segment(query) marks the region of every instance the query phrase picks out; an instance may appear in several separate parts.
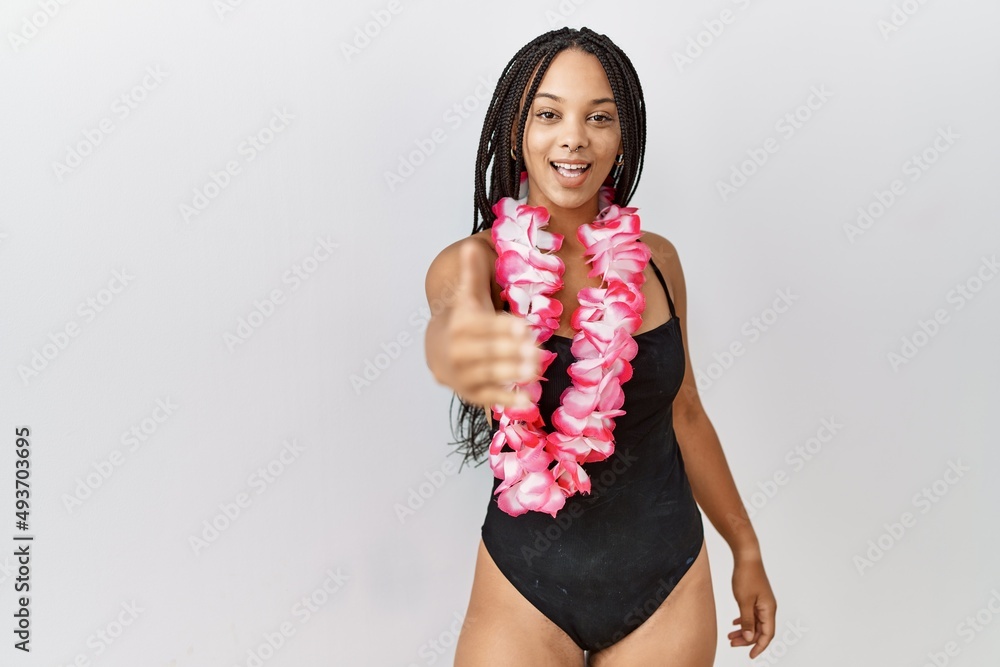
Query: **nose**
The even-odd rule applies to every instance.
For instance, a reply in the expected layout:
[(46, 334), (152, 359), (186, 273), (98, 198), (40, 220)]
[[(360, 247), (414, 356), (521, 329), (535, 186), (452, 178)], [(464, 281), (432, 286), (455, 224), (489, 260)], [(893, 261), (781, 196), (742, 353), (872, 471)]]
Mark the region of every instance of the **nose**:
[(568, 120), (563, 124), (562, 146), (570, 152), (575, 152), (586, 146), (588, 142), (585, 129), (585, 118), (582, 123), (576, 121)]

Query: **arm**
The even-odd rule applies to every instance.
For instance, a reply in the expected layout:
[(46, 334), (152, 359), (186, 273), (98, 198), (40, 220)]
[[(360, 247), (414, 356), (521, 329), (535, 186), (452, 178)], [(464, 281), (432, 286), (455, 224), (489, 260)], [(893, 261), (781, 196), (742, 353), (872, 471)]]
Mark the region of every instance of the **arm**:
[(675, 247), (663, 237), (653, 234), (648, 242), (658, 266), (665, 267), (665, 277), (672, 290), (676, 314), (680, 321), (682, 338), (685, 343), (685, 373), (681, 388), (673, 402), (673, 423), (695, 500), (730, 547), (734, 557), (733, 590), (740, 613), (732, 622), (741, 628), (728, 634), (732, 647), (753, 645), (749, 655), (752, 660), (767, 648), (774, 636), (777, 605), (763, 566), (759, 543), (737, 489), (717, 435), (700, 401), (688, 352), (686, 289), (683, 272)]
[(687, 329), (686, 288), (683, 271), (676, 249), (670, 241), (658, 235), (646, 234), (651, 239), (647, 243), (654, 254), (654, 262), (661, 267), (670, 286), (685, 345), (685, 372), (681, 388), (673, 402), (673, 423), (694, 496), (715, 528), (727, 542), (736, 561), (761, 559), (759, 543), (739, 494), (716, 432), (700, 400), (689, 355), (689, 341)]

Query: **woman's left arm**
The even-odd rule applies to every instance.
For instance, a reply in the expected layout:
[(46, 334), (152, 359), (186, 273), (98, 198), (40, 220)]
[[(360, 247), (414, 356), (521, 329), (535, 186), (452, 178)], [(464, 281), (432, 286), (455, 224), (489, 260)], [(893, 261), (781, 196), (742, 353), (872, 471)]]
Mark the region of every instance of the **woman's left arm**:
[(686, 288), (682, 267), (676, 250), (672, 243), (660, 235), (646, 233), (642, 238), (652, 250), (654, 261), (662, 270), (670, 288), (684, 343), (685, 369), (682, 385), (673, 402), (673, 423), (694, 497), (715, 528), (726, 541), (732, 551), (734, 562), (733, 588), (741, 614), (733, 623), (740, 625), (742, 630), (729, 633), (732, 646), (756, 645), (749, 655), (753, 659), (766, 648), (774, 634), (776, 603), (764, 570), (759, 542), (739, 494), (716, 432), (701, 403), (688, 350)]

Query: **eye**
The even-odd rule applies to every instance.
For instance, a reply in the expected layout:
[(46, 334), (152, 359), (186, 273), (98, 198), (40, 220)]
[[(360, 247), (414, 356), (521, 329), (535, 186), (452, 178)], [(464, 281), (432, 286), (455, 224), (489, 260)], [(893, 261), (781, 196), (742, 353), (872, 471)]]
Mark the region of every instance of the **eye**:
[(543, 118), (547, 120), (551, 120), (555, 115), (555, 113), (551, 111), (540, 111), (535, 116)]
[(591, 116), (599, 122), (609, 122), (614, 119), (609, 115), (601, 113)]

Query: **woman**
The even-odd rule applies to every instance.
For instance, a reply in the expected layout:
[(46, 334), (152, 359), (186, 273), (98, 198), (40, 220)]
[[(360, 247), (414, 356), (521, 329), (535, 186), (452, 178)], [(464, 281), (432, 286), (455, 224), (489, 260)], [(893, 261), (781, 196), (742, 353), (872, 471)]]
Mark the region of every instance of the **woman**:
[(729, 635), (732, 646), (751, 646), (751, 659), (764, 651), (774, 634), (776, 603), (762, 564), (761, 553), (714, 430), (701, 405), (686, 348), (686, 300), (684, 278), (674, 245), (658, 234), (640, 231), (635, 208), (626, 208), (640, 176), (645, 143), (645, 110), (641, 87), (630, 60), (609, 39), (590, 30), (562, 28), (540, 36), (521, 49), (504, 69), (486, 116), (477, 159), (473, 234), (447, 247), (433, 261), (425, 278), (428, 302), (450, 304), (431, 318), (426, 334), (427, 363), (437, 381), (453, 389), (460, 400), (461, 449), (467, 460), (481, 462), (488, 446), (495, 481), (482, 531), (470, 604), (456, 650), (456, 665), (711, 666), (717, 642), (715, 605), (699, 505), (734, 552), (733, 589), (740, 612)]

